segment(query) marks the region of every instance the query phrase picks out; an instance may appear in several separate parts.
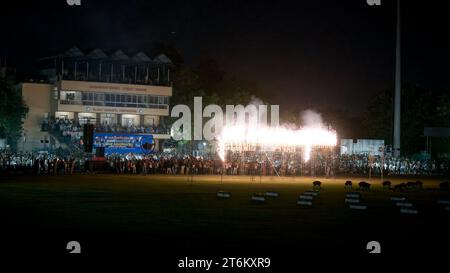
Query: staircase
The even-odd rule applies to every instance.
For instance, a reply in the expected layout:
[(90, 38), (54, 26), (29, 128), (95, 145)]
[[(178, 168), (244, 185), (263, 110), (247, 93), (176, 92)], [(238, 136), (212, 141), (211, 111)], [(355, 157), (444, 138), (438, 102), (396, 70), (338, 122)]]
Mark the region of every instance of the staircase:
[(71, 154), (74, 154), (83, 153), (83, 150), (78, 146), (71, 141), (70, 137), (66, 137), (62, 136), (60, 131), (58, 130), (53, 130), (49, 128), (48, 132), (51, 137), (57, 141), (57, 143), (61, 149)]

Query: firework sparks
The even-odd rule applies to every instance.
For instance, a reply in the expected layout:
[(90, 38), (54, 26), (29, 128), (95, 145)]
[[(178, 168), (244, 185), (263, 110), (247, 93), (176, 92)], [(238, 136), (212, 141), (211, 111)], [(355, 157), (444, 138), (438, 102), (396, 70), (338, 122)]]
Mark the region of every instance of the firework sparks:
[(304, 156), (304, 160), (305, 162), (309, 161), (310, 157), (310, 154), (312, 149), (310, 145), (309, 145), (305, 147), (303, 155)]
[(262, 150), (272, 150), (275, 148), (281, 148), (304, 147), (304, 157), (305, 161), (308, 161), (310, 157), (310, 153), (313, 147), (328, 147), (335, 146), (337, 142), (336, 131), (326, 129), (321, 127), (306, 127), (295, 130), (283, 127), (269, 128), (258, 128), (242, 126), (225, 126), (218, 140), (218, 154), (224, 162), (226, 150), (242, 150), (248, 147), (258, 147)]

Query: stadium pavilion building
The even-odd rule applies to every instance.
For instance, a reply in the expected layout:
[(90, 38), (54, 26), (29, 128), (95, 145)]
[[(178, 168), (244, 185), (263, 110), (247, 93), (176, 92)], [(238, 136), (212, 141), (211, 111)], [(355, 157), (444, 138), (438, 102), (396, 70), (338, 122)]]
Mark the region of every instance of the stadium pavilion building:
[(144, 135), (150, 136), (155, 149), (160, 149), (162, 141), (170, 138), (170, 130), (164, 126), (164, 117), (169, 116), (169, 101), (172, 94), (171, 70), (173, 66), (170, 59), (164, 54), (151, 58), (142, 52), (127, 56), (122, 50), (108, 53), (100, 49), (95, 49), (83, 52), (78, 47), (73, 47), (62, 54), (40, 59), (38, 63), (36, 79), (21, 83), (20, 87), (25, 104), (30, 108), (24, 123), (24, 131), (23, 136), (18, 144), (19, 149), (27, 151), (46, 150), (53, 146), (62, 147), (71, 145), (59, 130), (55, 132), (55, 128), (61, 129), (53, 123), (62, 121), (76, 124), (80, 127), (87, 123), (93, 124), (96, 132), (123, 136), (127, 134)]

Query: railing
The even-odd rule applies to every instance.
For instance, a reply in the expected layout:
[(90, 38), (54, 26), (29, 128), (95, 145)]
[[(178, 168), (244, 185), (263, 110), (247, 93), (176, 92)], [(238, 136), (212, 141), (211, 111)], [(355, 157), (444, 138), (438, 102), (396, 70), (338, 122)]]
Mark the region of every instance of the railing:
[(102, 82), (109, 83), (132, 84), (141, 85), (164, 86), (172, 86), (173, 83), (167, 79), (163, 79), (158, 81), (157, 79), (153, 80), (137, 79), (135, 81), (134, 77), (125, 77), (125, 80), (121, 77), (115, 77), (114, 76), (112, 80), (110, 75), (102, 75), (102, 77), (94, 76), (90, 75), (88, 78), (84, 73), (77, 73), (78, 75), (71, 74), (62, 76), (60, 80), (79, 81), (85, 81)]
[(61, 143), (67, 144), (66, 145), (71, 153), (78, 153), (82, 152), (82, 150), (80, 146), (75, 143), (75, 140), (71, 139), (71, 137), (67, 136), (63, 136), (61, 131), (57, 129), (54, 129), (53, 126), (49, 125), (49, 124), (44, 122), (42, 126), (43, 127), (45, 126), (50, 134)]
[(60, 104), (65, 105), (80, 105), (97, 106), (118, 107), (140, 108), (159, 109), (167, 109), (170, 107), (166, 104), (153, 104), (145, 103), (113, 102), (99, 102), (83, 100), (84, 101), (66, 100), (59, 100)]
[[(126, 133), (149, 134), (164, 134), (171, 135), (171, 126), (166, 125), (162, 126), (163, 125), (155, 126), (130, 126), (130, 127), (114, 125), (98, 125), (94, 127), (94, 132), (109, 133)], [(70, 138), (62, 136), (62, 132), (58, 129), (53, 128), (54, 125), (44, 121), (41, 124), (41, 131), (49, 132), (55, 134), (57, 134), (58, 140), (67, 140)], [(78, 131), (82, 131), (83, 129), (81, 125), (78, 125)], [(59, 125), (55, 125), (59, 128)]]
[(170, 135), (170, 131), (171, 131), (170, 127), (151, 127), (147, 126), (137, 127), (114, 127), (96, 126), (94, 129), (95, 132), (108, 133), (127, 133), (148, 134), (165, 134)]

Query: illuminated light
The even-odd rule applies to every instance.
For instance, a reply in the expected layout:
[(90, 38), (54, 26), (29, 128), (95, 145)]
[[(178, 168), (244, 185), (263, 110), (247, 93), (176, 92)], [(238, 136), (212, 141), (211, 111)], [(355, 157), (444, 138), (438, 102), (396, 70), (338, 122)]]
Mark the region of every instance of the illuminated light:
[(310, 159), (310, 154), (313, 147), (329, 147), (336, 146), (337, 140), (337, 136), (335, 130), (330, 130), (320, 127), (305, 127), (298, 129), (291, 129), (283, 127), (271, 127), (259, 128), (235, 125), (237, 126), (225, 126), (221, 134), (218, 138), (218, 155), (224, 162), (226, 150), (237, 151), (243, 151), (257, 148), (263, 151), (278, 149), (286, 150), (300, 147), (304, 147), (304, 160), (307, 161)]
[(305, 162), (308, 162), (310, 158), (310, 154), (312, 149), (310, 145), (309, 145), (305, 147), (303, 155), (304, 155), (304, 158)]

